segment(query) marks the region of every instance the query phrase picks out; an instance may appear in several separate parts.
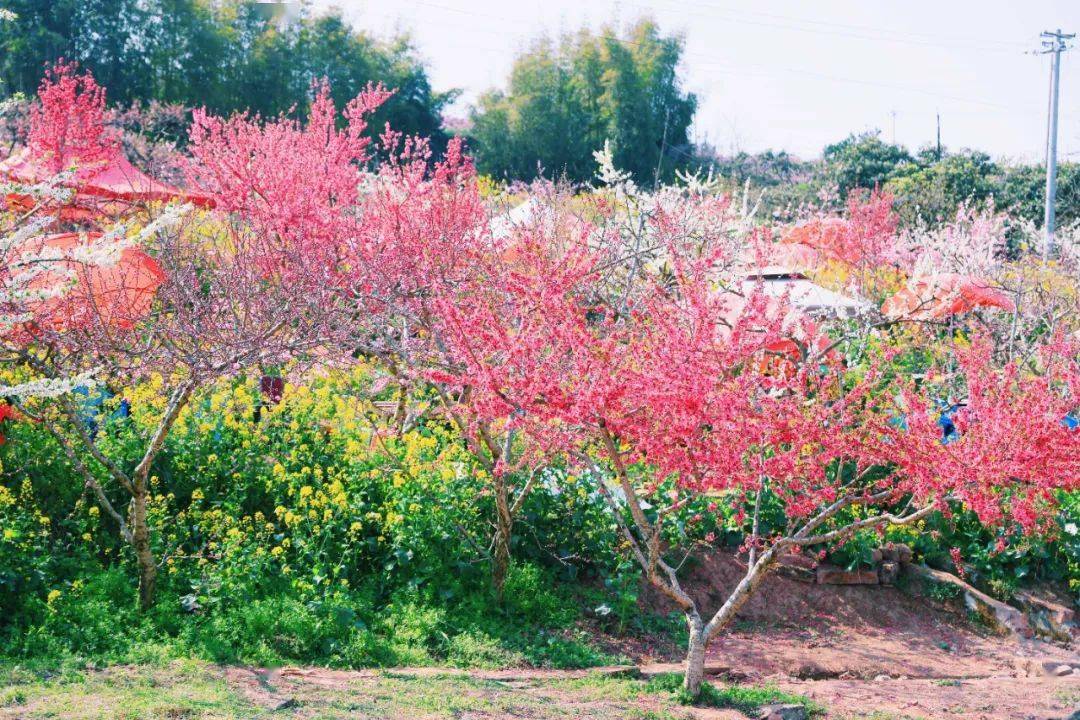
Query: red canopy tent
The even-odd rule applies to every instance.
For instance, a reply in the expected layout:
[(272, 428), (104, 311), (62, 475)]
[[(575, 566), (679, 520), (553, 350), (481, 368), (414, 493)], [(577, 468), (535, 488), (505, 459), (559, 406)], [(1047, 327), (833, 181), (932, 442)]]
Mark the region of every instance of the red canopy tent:
[(1011, 298), (1003, 291), (993, 287), (986, 281), (973, 276), (950, 273), (941, 273), (909, 279), (906, 287), (884, 302), (881, 310), (887, 317), (894, 318), (906, 317), (918, 320), (937, 319), (972, 311), (979, 307), (997, 308), (1011, 311), (1015, 307)]
[(86, 323), (98, 324), (127, 330), (149, 313), (155, 292), (167, 278), (156, 261), (140, 249), (133, 247), (122, 248), (114, 263), (84, 263), (67, 256), (81, 245), (90, 245), (103, 236), (101, 232), (84, 233), (65, 233), (31, 239), (15, 256), (26, 254), (37, 258), (50, 249), (59, 250), (64, 254), (46, 271), (29, 282), (29, 290), (50, 288), (74, 276), (73, 286), (61, 295), (34, 302), (29, 309), (36, 326), (56, 331), (68, 330)]
[[(82, 167), (65, 185), (77, 192), (73, 201), (68, 207), (60, 208), (62, 219), (85, 221), (101, 215), (114, 216), (130, 211), (135, 204), (157, 201), (167, 202), (176, 200), (190, 202), (199, 207), (210, 208), (214, 206), (213, 198), (202, 193), (187, 191), (155, 180), (133, 166), (120, 152), (110, 161), (98, 161)], [(31, 156), (27, 149), (0, 162), (0, 174), (12, 181), (28, 184), (44, 182), (54, 175), (46, 165)], [(7, 197), (9, 205), (26, 209), (34, 203), (28, 197), (10, 193)]]

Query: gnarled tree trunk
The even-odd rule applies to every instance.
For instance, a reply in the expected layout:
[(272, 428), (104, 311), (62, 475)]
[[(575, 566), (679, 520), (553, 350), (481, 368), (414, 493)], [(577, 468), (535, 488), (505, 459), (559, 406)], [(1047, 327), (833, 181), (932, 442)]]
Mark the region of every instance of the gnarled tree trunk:
[(689, 640), (686, 660), (683, 686), (685, 691), (692, 697), (696, 697), (700, 694), (701, 686), (703, 681), (705, 661), (708, 639), (705, 632), (705, 624), (696, 610), (686, 614), (688, 624)]
[(151, 547), (149, 527), (147, 517), (147, 489), (143, 487), (136, 487), (132, 502), (131, 524), (132, 530), (132, 542), (137, 559), (139, 580), (138, 589), (140, 610), (148, 610), (155, 602), (157, 568)]
[(501, 599), (509, 569), (510, 559), (510, 544), (513, 527), (513, 516), (510, 505), (508, 487), (504, 476), (496, 476), (494, 483), (494, 489), (496, 509), (496, 531), (493, 540), (492, 567), (492, 588), (496, 597)]

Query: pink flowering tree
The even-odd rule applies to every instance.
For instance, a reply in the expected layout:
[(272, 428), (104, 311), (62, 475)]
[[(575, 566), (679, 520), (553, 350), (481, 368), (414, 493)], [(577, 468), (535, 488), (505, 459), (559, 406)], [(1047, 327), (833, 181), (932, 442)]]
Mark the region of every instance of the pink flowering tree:
[[(393, 245), (379, 247), (380, 257), (402, 257), (402, 271), (388, 273), (403, 322), (383, 326), (403, 330), (384, 340), (384, 348), (393, 348), (391, 365), (432, 387), (490, 479), (495, 508), (495, 530), (492, 540), (493, 585), (498, 593), (506, 576), (514, 523), (544, 464), (562, 452), (557, 432), (542, 432), (525, 408), (541, 397), (550, 405), (585, 404), (606, 392), (600, 371), (568, 373), (597, 380), (597, 387), (581, 385), (560, 390), (556, 387), (568, 374), (563, 362), (599, 363), (612, 339), (589, 355), (568, 356), (544, 352), (540, 333), (554, 332), (563, 346), (600, 343), (602, 337), (581, 324), (583, 307), (614, 328), (649, 289), (640, 280), (658, 267), (666, 246), (676, 246), (690, 254), (715, 253), (714, 245), (729, 251), (734, 247), (733, 209), (727, 199), (673, 190), (654, 195), (641, 193), (600, 154), (603, 188), (577, 209), (565, 189), (538, 184), (531, 188), (532, 217), (510, 225), (498, 214), (490, 220), (476, 193), (471, 166), (461, 160), (455, 145), (444, 160), (425, 176), (413, 168), (414, 181), (389, 183), (400, 199), (431, 198), (422, 211), (382, 213), (390, 222), (377, 235)], [(493, 363), (515, 372), (513, 397), (493, 392)], [(596, 278), (595, 292), (579, 297), (575, 292), (583, 278)], [(396, 207), (393, 197), (387, 197), (378, 207)]]
[(376, 361), (398, 390), (392, 423), (399, 432), (410, 422), (409, 392), (430, 391), (437, 397), (437, 412), (456, 426), (481, 472), (489, 481), (490, 495), (494, 502), (493, 530), (489, 547), (492, 565), (492, 587), (499, 596), (508, 572), (514, 521), (532, 489), (535, 475), (521, 472), (515, 459), (515, 431), (505, 417), (479, 416), (473, 410), (474, 394), (469, 384), (458, 382), (456, 356), (459, 329), (444, 311), (448, 303), (479, 301), (491, 289), (488, 283), (498, 262), (499, 246), (488, 230), (488, 213), (478, 191), (473, 167), (458, 141), (451, 142), (443, 158), (433, 163), (426, 142), (403, 138), (390, 133), (382, 138), (391, 155), (371, 180), (363, 208), (363, 232), (352, 239), (345, 277), (347, 296), (354, 300), (356, 321), (346, 347)]
[(510, 474), (503, 472), (514, 445), (499, 423), (475, 422), (468, 412), (469, 390), (440, 383), (430, 370), (446, 365), (447, 335), (435, 307), (439, 299), (465, 288), (480, 288), (481, 264), (490, 251), (490, 235), (486, 233), (487, 213), (476, 186), (472, 164), (462, 153), (461, 142), (452, 142), (443, 158), (434, 163), (426, 142), (387, 131), (380, 137), (388, 157), (376, 171), (370, 167), (371, 140), (365, 134), (365, 117), (390, 95), (383, 88), (372, 86), (347, 105), (339, 118), (325, 83), (315, 86), (315, 99), (305, 123), (283, 119), (267, 122), (243, 115), (224, 120), (196, 113), (189, 176), (193, 185), (216, 196), (218, 209), (239, 216), (265, 236), (279, 238), (301, 253), (291, 264), (279, 266), (280, 255), (269, 256), (267, 269), (304, 286), (323, 299), (322, 363), (343, 365), (358, 357), (374, 361), (397, 391), (392, 424), (399, 433), (412, 420), (409, 399), (413, 391), (432, 390), (439, 397), (440, 411), (458, 426), (481, 470), (491, 476), (497, 516), (492, 542), (494, 587), (500, 591), (508, 566), (513, 517), (531, 489), (531, 482), (514, 489)]
[(109, 127), (105, 102), (105, 91), (89, 73), (80, 74), (76, 63), (61, 63), (47, 69), (38, 91), (39, 102), (31, 106), (27, 139), (28, 150), (31, 157), (54, 174), (75, 167), (86, 168), (115, 159), (121, 151), (118, 135)]
[[(219, 211), (195, 214), (190, 207), (171, 206), (150, 224), (120, 224), (100, 233), (62, 236), (69, 253), (81, 258), (109, 238), (120, 247), (113, 263), (127, 251), (138, 255), (107, 276), (81, 265), (72, 269), (74, 289), (59, 307), (49, 304), (44, 318), (36, 318), (17, 347), (12, 347), (14, 359), (45, 382), (91, 374), (106, 389), (153, 376), (161, 379), (164, 402), (158, 407), (140, 409), (141, 422), (130, 427), (137, 437), (126, 445), (137, 449), (136, 454), (118, 453), (114, 439), (68, 395), (29, 399), (19, 405), (22, 414), (47, 428), (135, 555), (139, 578), (139, 605), (145, 609), (155, 602), (157, 560), (148, 512), (154, 464), (178, 418), (201, 389), (214, 382), (266, 364), (280, 364), (309, 354), (327, 343), (330, 300), (316, 273), (293, 272), (309, 266), (310, 252), (301, 237), (266, 223), (254, 208), (236, 208), (237, 196), (227, 185), (207, 182), (199, 187), (218, 201)], [(215, 129), (231, 125), (203, 116), (193, 135), (195, 180), (214, 177), (213, 170), (200, 168)], [(79, 85), (73, 93), (51, 93), (47, 82), (39, 118), (64, 118), (64, 103), (83, 104)], [(67, 128), (68, 137), (95, 137), (90, 128)], [(213, 159), (237, 159), (247, 150), (238, 147), (233, 155)], [(74, 123), (83, 116), (74, 111), (67, 116)], [(82, 148), (83, 155), (106, 151)], [(253, 197), (266, 187), (248, 189)]]
[[(1075, 489), (1080, 481), (1079, 436), (1060, 421), (1078, 406), (1076, 354), (1060, 344), (1047, 346), (1037, 375), (1014, 366), (994, 367), (984, 345), (956, 353), (955, 371), (930, 374), (969, 398), (961, 438), (944, 445), (930, 386), (919, 387), (889, 366), (890, 354), (856, 369), (834, 354), (791, 351), (817, 330), (788, 307), (784, 298), (768, 298), (758, 289), (741, 293), (717, 280), (729, 258), (722, 250), (691, 254), (672, 242), (662, 243), (664, 272), (644, 272), (630, 303), (610, 291), (610, 262), (590, 236), (545, 238), (522, 232), (502, 254), (514, 260), (492, 278), (490, 293), (443, 306), (442, 313), (461, 329), (457, 361), (462, 382), (473, 390), (472, 408), (484, 418), (507, 418), (546, 452), (557, 449), (582, 466), (607, 501), (627, 547), (648, 580), (685, 612), (689, 633), (685, 686), (692, 695), (699, 692), (708, 642), (729, 623), (782, 554), (819, 550), (841, 543), (860, 530), (912, 524), (934, 512), (971, 506), (985, 522), (1017, 522), (1027, 530), (1054, 510), (1054, 489)], [(702, 494), (720, 495), (748, 512), (744, 575), (719, 607), (705, 608), (684, 586), (667, 529), (680, 509)], [(786, 524), (765, 530), (760, 516), (765, 503), (782, 508)]]
[[(295, 267), (274, 268), (299, 277), (305, 265), (327, 278), (344, 256), (344, 244), (359, 235), (362, 226), (365, 167), (370, 159), (370, 138), (365, 136), (366, 118), (391, 94), (380, 86), (370, 86), (347, 104), (341, 117), (331, 100), (327, 83), (313, 84), (314, 97), (305, 122), (282, 117), (268, 120), (243, 114), (226, 119), (195, 111), (190, 144), (191, 159), (187, 173), (190, 184), (214, 197), (220, 210), (243, 218), (248, 226), (265, 237), (273, 237), (302, 253), (309, 259)], [(340, 118), (344, 124), (340, 130), (337, 125)]]
[[(267, 364), (281, 364), (312, 351), (322, 344), (322, 308), (317, 303), (317, 294), (266, 272), (261, 263), (269, 255), (298, 262), (302, 258), (279, 244), (219, 217), (197, 218), (190, 216), (145, 227), (138, 237), (161, 277), (153, 289), (138, 282), (139, 292), (148, 292), (143, 313), (133, 315), (130, 303), (119, 317), (111, 304), (90, 303), (81, 308), (79, 325), (39, 329), (18, 356), (22, 363), (40, 377), (52, 379), (92, 374), (106, 396), (118, 386), (159, 377), (164, 403), (138, 409), (140, 422), (126, 425), (135, 436), (120, 446), (101, 422), (107, 418), (88, 417), (88, 411), (67, 394), (20, 404), (21, 413), (46, 427), (135, 554), (139, 572), (139, 603), (145, 609), (155, 602), (157, 562), (148, 510), (155, 462), (177, 420), (200, 390), (216, 381)], [(120, 282), (137, 282), (138, 275), (126, 275)]]

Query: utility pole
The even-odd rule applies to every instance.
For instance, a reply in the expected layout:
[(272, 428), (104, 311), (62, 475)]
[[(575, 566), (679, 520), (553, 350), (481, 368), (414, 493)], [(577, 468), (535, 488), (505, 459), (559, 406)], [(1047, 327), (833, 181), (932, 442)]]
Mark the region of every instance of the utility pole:
[(654, 189), (658, 189), (659, 187), (662, 164), (666, 150), (666, 139), (668, 130), (668, 126), (670, 118), (670, 106), (665, 109), (665, 117), (662, 136), (662, 141), (654, 178)]
[(889, 112), (891, 119), (891, 142), (894, 146), (896, 143), (896, 124), (897, 110), (894, 109)]
[(936, 112), (936, 158), (938, 162), (942, 159), (941, 129), (940, 112)]
[(1056, 32), (1046, 31), (1041, 33), (1043, 50), (1040, 54), (1052, 54), (1047, 138), (1046, 179), (1046, 193), (1044, 219), (1044, 233), (1043, 260), (1049, 260), (1054, 239), (1055, 225), (1056, 175), (1057, 157), (1056, 159), (1059, 94), (1060, 60), (1061, 53), (1069, 48), (1065, 41), (1075, 38), (1075, 34), (1064, 34), (1059, 28)]

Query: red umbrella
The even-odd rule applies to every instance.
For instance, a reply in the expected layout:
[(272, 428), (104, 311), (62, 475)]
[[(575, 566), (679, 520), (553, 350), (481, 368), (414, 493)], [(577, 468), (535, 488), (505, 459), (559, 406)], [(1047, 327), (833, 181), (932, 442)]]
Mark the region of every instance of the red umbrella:
[[(40, 300), (30, 309), (38, 326), (60, 331), (88, 324), (97, 323), (127, 330), (149, 313), (155, 293), (166, 277), (156, 261), (140, 249), (129, 246), (121, 250), (116, 261), (110, 264), (89, 264), (70, 259), (56, 260), (57, 269), (38, 276), (30, 284), (30, 289), (48, 289), (67, 279), (67, 273), (74, 273), (74, 286), (59, 296)], [(97, 232), (84, 234), (66, 233), (31, 240), (23, 250), (35, 256), (49, 248), (70, 252), (82, 244), (89, 244), (103, 236)]]
[[(77, 191), (73, 205), (80, 210), (91, 210), (110, 215), (121, 214), (131, 208), (130, 204), (157, 201), (167, 202), (177, 200), (188, 202), (204, 208), (213, 208), (214, 198), (202, 193), (186, 191), (153, 179), (133, 166), (121, 153), (111, 160), (98, 162), (82, 167), (66, 185)], [(0, 162), (0, 173), (13, 181), (32, 184), (46, 181), (54, 175), (46, 166), (30, 156), (27, 149)], [(29, 198), (9, 195), (8, 202), (24, 206)], [(81, 219), (80, 213), (75, 213), (70, 219)]]
[[(781, 374), (794, 371), (798, 363), (804, 359), (804, 352), (811, 354), (824, 352), (831, 344), (829, 337), (820, 331), (817, 323), (808, 317), (802, 316), (793, 325), (790, 335), (765, 344), (762, 348), (763, 352), (756, 361), (758, 371)], [(733, 293), (724, 293), (721, 311), (728, 326), (733, 325), (739, 321), (748, 303), (746, 296)], [(761, 331), (765, 330), (764, 325), (781, 320), (777, 315), (780, 309), (779, 299), (775, 296), (771, 296), (766, 299), (765, 315), (762, 319), (763, 324)], [(722, 324), (719, 329), (720, 338), (728, 337), (731, 331)], [(751, 287), (747, 282), (743, 289), (749, 292)]]
[(952, 273), (941, 273), (933, 275), (912, 278), (904, 289), (888, 299), (882, 306), (883, 313), (890, 318), (906, 317), (919, 320), (936, 319), (969, 312), (979, 307), (997, 308), (1011, 311), (1015, 307), (1011, 298), (1002, 290), (992, 287), (984, 280), (971, 276)]
[(853, 262), (859, 261), (858, 253), (851, 247), (849, 226), (847, 222), (837, 217), (824, 217), (812, 219), (789, 229), (780, 240), (782, 245), (802, 246), (807, 249), (800, 252), (804, 255), (814, 251), (828, 257)]
[(783, 242), (774, 245), (769, 258), (770, 264), (793, 270), (807, 270), (817, 267), (821, 261), (821, 253), (813, 247), (801, 243)]

